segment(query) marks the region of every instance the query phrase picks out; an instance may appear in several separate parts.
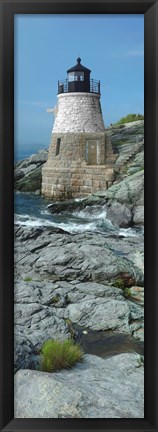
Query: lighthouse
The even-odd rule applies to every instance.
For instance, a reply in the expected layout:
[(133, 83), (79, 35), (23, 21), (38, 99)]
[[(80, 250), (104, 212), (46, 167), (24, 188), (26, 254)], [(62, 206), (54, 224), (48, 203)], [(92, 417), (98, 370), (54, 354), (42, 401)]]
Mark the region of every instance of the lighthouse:
[(78, 56), (76, 65), (67, 70), (67, 78), (63, 81), (58, 81), (57, 105), (54, 109), (55, 120), (52, 133), (47, 162), (44, 165), (42, 171), (42, 194), (53, 199), (60, 199), (78, 197), (84, 197), (100, 189), (106, 189), (112, 184), (113, 178), (113, 162), (115, 158), (113, 154), (111, 143), (106, 133), (102, 113), (100, 99), (101, 95), (100, 90), (100, 81), (90, 77), (91, 70), (81, 64), (81, 60)]

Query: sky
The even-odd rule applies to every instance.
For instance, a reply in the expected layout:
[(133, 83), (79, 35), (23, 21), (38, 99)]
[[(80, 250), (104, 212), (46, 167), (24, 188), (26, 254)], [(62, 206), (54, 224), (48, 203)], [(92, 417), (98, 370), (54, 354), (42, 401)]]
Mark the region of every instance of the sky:
[(144, 113), (144, 15), (119, 15), (99, 14), (69, 15), (55, 14), (44, 15), (16, 14), (15, 18), (14, 49), (14, 108), (15, 128), (14, 139), (15, 159), (20, 159), (41, 149), (49, 147), (54, 119), (53, 113), (48, 113), (47, 108), (53, 108), (57, 103), (57, 81), (66, 79), (68, 69), (75, 65), (77, 57), (81, 56), (81, 63), (91, 70), (91, 78), (101, 81), (101, 105), (104, 122), (107, 127), (129, 113)]

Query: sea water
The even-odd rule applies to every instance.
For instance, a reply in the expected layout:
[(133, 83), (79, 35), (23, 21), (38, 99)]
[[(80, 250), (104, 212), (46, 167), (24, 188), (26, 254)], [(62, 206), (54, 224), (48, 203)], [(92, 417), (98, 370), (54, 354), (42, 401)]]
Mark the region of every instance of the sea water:
[(50, 199), (44, 198), (39, 195), (28, 193), (24, 193), (16, 192), (14, 202), (14, 219), (15, 225), (18, 225), (32, 227), (52, 227), (59, 228), (70, 233), (95, 232), (100, 232), (107, 236), (113, 234), (114, 234), (126, 237), (133, 237), (143, 235), (143, 228), (136, 227), (134, 228), (119, 228), (113, 225), (106, 217), (106, 206), (104, 205), (99, 207), (94, 205), (81, 210), (67, 211), (61, 213), (63, 214), (58, 214), (50, 212), (49, 207), (52, 202)]

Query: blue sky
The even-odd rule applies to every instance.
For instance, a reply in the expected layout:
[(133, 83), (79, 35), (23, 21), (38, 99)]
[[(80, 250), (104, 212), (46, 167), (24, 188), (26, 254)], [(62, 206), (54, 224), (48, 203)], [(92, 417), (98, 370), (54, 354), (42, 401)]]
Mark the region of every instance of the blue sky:
[(75, 65), (77, 57), (81, 56), (81, 63), (91, 70), (91, 77), (101, 81), (101, 104), (105, 127), (115, 122), (128, 113), (144, 113), (144, 15), (62, 15), (15, 15), (15, 39), (14, 52), (15, 66), (14, 70), (15, 78), (15, 158), (19, 158), (43, 148), (49, 147), (54, 118), (53, 113), (47, 113), (47, 108), (53, 108), (57, 102), (57, 83), (59, 79), (66, 79), (66, 70)]

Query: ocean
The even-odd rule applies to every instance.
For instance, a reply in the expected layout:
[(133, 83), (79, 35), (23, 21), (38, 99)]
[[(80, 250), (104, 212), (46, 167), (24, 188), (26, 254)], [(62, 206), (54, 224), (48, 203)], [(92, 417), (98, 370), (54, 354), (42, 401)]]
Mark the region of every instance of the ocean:
[(143, 235), (143, 228), (138, 227), (130, 228), (116, 228), (106, 217), (106, 206), (98, 207), (99, 206), (87, 207), (83, 210), (68, 212), (67, 210), (61, 214), (50, 213), (49, 206), (52, 202), (50, 199), (44, 198), (38, 195), (27, 193), (16, 192), (14, 200), (14, 219), (15, 225), (18, 225), (32, 227), (52, 227), (59, 228), (70, 233), (95, 232), (103, 233), (106, 236), (114, 234), (126, 237), (134, 237)]

